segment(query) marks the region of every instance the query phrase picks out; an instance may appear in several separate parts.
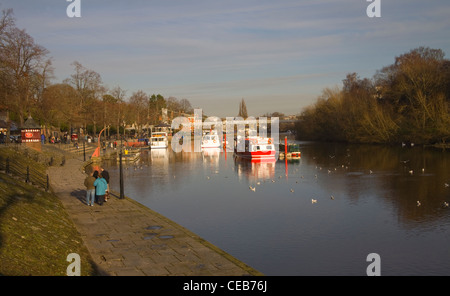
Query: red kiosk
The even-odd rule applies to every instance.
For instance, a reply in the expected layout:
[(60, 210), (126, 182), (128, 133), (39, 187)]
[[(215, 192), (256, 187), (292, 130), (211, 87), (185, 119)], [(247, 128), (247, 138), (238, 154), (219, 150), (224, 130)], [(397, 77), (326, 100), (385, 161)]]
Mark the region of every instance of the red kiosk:
[(25, 144), (27, 146), (36, 150), (41, 151), (41, 128), (39, 124), (35, 122), (31, 116), (29, 116), (27, 120), (24, 123), (21, 129), (21, 142)]

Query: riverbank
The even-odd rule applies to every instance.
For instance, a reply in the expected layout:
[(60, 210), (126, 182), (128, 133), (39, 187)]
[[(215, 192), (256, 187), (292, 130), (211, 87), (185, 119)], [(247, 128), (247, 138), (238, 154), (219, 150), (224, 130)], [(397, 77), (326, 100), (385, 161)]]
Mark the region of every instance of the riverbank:
[(55, 194), (59, 197), (67, 212), (76, 226), (90, 254), (97, 269), (101, 275), (129, 276), (162, 275), (174, 276), (207, 275), (227, 276), (262, 275), (261, 273), (240, 261), (181, 226), (161, 215), (129, 198), (119, 199), (118, 194), (114, 194), (103, 206), (95, 205), (89, 208), (85, 202), (85, 189), (83, 183), (86, 176), (82, 169), (84, 163), (82, 155), (67, 160), (64, 166), (52, 167), (48, 170), (51, 186)]
[[(67, 268), (69, 264), (66, 257), (71, 253), (76, 253), (80, 255), (81, 263), (81, 275), (90, 276), (98, 274), (94, 264), (81, 236), (58, 197), (51, 192), (46, 192), (44, 188), (27, 183), (23, 179), (2, 170), (0, 176), (0, 275), (9, 276), (63, 276), (67, 274)], [(8, 157), (19, 163), (28, 165), (32, 170), (44, 173), (48, 166), (36, 160), (36, 154), (26, 154), (21, 150), (2, 146), (0, 151), (2, 163)], [(53, 156), (56, 164), (56, 154), (50, 155), (40, 154), (41, 158)]]

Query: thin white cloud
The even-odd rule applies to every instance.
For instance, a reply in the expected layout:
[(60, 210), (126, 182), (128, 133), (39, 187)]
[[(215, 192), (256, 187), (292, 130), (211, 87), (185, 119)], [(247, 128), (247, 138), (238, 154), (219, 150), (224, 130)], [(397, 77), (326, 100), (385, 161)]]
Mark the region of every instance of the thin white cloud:
[[(301, 81), (314, 78), (320, 95), (319, 80), (325, 88), (330, 82), (330, 75), (308, 77), (314, 73), (374, 71), (393, 61), (395, 56), (405, 52), (418, 45), (428, 45), (448, 50), (450, 46), (448, 37), (450, 8), (444, 0), (426, 1), (414, 0), (382, 1), (382, 18), (373, 20), (366, 16), (367, 1), (345, 0), (309, 0), (303, 1), (293, 0), (273, 1), (255, 0), (199, 1), (169, 0), (165, 1), (139, 0), (124, 1), (112, 0), (82, 1), (82, 19), (69, 19), (64, 12), (69, 2), (58, 0), (24, 1), (4, 1), (0, 8), (15, 7), (19, 26), (25, 27), (37, 42), (49, 49), (53, 57), (58, 79), (65, 79), (72, 71), (70, 64), (75, 60), (101, 74), (106, 84), (113, 86), (118, 84), (132, 92), (138, 89), (160, 89), (166, 91), (165, 95), (205, 96), (223, 98), (223, 92), (235, 96), (244, 95), (255, 98), (262, 95), (281, 94), (311, 93), (298, 85), (297, 77)], [(335, 83), (339, 83), (342, 78), (335, 75)]]
[(187, 94), (216, 93), (217, 92), (240, 92), (258, 88), (262, 91), (275, 87), (280, 90), (290, 84), (295, 83), (299, 85), (307, 81), (329, 76), (336, 73), (314, 73), (312, 74), (302, 74), (278, 77), (267, 77), (256, 79), (234, 80), (229, 81), (213, 82), (185, 85), (178, 85), (170, 86), (170, 88), (177, 92), (183, 91)]

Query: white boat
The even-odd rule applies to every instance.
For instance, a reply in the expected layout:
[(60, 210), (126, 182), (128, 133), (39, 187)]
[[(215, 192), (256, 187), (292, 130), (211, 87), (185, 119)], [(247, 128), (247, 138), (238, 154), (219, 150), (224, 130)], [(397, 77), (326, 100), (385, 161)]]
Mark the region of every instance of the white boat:
[(217, 132), (213, 131), (212, 131), (203, 135), (202, 138), (201, 148), (220, 148), (221, 146), (221, 142)]
[(150, 140), (150, 149), (164, 149), (168, 147), (168, 137), (166, 132), (154, 132), (151, 137)]

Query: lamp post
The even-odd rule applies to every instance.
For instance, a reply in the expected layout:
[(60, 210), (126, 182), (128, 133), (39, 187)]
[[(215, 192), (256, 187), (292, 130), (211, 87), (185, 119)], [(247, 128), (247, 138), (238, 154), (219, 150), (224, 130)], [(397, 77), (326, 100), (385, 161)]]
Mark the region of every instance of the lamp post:
[(119, 162), (120, 180), (120, 199), (124, 199), (124, 187), (123, 176), (122, 159), (122, 148), (123, 150), (122, 143), (122, 139), (121, 141), (121, 145), (119, 155)]
[(86, 154), (85, 145), (86, 137), (84, 133), (84, 129), (83, 132), (83, 157), (85, 162), (86, 160)]

